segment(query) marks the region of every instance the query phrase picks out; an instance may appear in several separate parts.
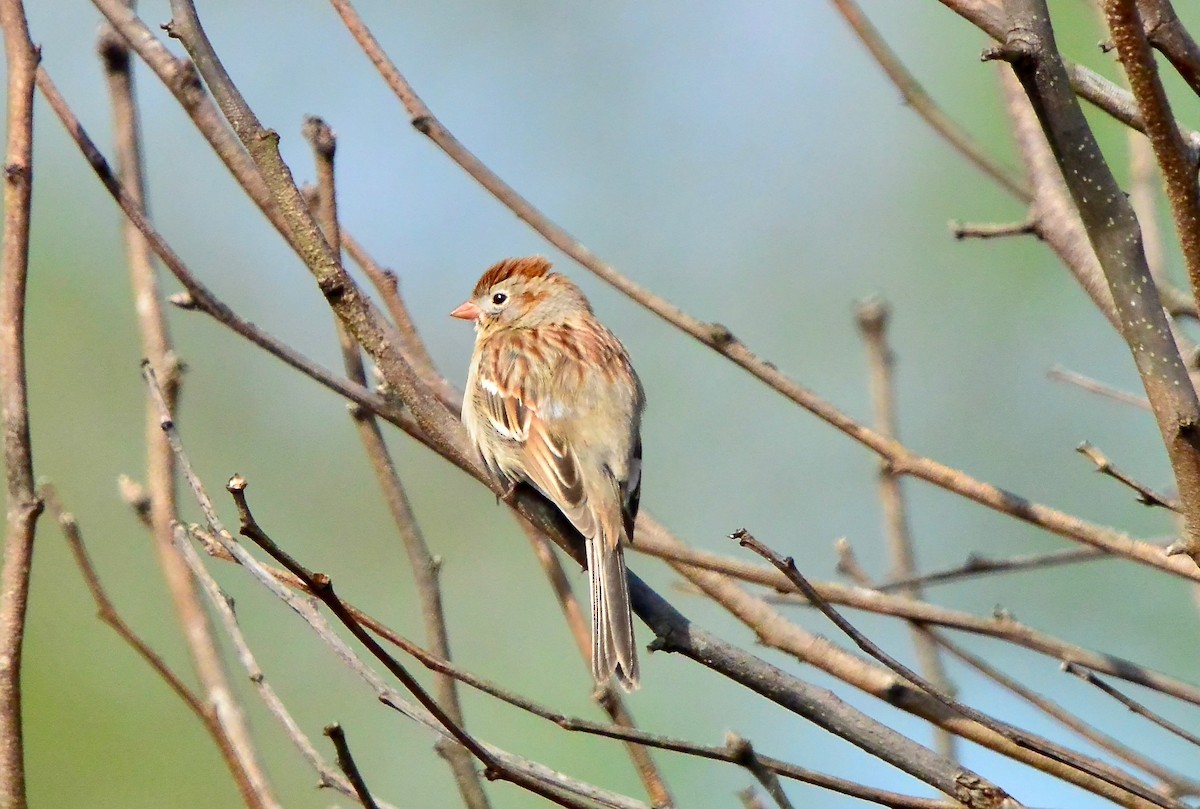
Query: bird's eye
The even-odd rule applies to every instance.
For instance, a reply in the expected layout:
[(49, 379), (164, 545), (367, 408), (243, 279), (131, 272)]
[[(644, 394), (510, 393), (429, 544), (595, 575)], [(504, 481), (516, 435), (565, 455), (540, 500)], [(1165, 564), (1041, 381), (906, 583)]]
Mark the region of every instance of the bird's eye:
[(498, 292), (493, 295), (491, 300), (494, 305), (502, 305), (507, 301), (508, 297), (507, 293), (502, 292)]

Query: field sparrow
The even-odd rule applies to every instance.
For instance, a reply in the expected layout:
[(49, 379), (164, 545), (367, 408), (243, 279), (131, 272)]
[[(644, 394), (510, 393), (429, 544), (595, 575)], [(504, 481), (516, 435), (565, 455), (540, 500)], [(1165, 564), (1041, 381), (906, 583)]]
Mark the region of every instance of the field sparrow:
[(570, 280), (550, 270), (550, 262), (541, 256), (503, 260), (487, 270), (477, 283), (471, 297), (450, 314), (475, 323), (476, 335), (461, 418), (485, 465), (506, 484), (530, 483), (559, 508), (585, 539), (591, 593), (593, 677), (602, 685), (613, 674), (626, 691), (638, 687), (638, 670), (622, 543), (631, 540), (639, 500), (641, 476), (640, 422), (644, 404), (643, 388), (620, 341), (596, 319), (588, 300)]

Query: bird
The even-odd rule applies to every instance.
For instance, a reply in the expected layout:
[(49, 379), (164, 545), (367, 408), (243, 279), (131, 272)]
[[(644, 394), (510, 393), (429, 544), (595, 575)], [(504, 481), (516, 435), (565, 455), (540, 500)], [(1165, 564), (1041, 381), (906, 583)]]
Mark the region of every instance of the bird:
[(632, 540), (640, 498), (642, 463), (641, 423), (646, 394), (624, 346), (597, 318), (583, 292), (543, 256), (504, 259), (483, 273), (469, 298), (449, 314), (474, 323), (476, 335), (463, 402), (461, 419), (486, 468), (512, 493), (519, 484), (529, 484), (556, 506), (585, 540), (591, 607), (591, 672), (598, 686), (605, 686), (613, 676), (626, 692), (638, 688), (639, 674), (623, 546)]

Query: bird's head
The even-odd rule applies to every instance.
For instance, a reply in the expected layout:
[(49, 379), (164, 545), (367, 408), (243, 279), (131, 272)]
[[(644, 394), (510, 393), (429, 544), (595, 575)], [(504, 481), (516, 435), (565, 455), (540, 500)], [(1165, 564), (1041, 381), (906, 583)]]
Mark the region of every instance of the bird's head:
[(544, 256), (505, 259), (490, 267), (477, 282), (470, 298), (450, 313), (452, 317), (475, 322), (478, 334), (482, 335), (499, 328), (534, 328), (569, 320), (574, 316), (591, 314), (591, 307), (580, 290), (568, 279), (557, 273), (550, 272), (551, 264)]

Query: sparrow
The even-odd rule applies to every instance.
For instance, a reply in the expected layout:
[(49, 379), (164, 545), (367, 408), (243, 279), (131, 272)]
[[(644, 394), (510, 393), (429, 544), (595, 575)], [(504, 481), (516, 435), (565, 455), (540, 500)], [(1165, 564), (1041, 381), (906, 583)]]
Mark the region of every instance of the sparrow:
[(614, 677), (627, 692), (638, 687), (639, 676), (623, 548), (632, 538), (640, 495), (642, 455), (640, 429), (645, 400), (643, 388), (621, 341), (596, 319), (589, 301), (572, 281), (553, 271), (546, 257), (537, 256), (502, 260), (483, 273), (469, 299), (449, 314), (453, 317), (474, 322), (476, 334), (461, 416), (468, 434), (488, 470), (511, 489), (522, 483), (531, 485), (557, 507), (584, 538), (589, 575), (592, 625), (591, 671), (599, 686)]

